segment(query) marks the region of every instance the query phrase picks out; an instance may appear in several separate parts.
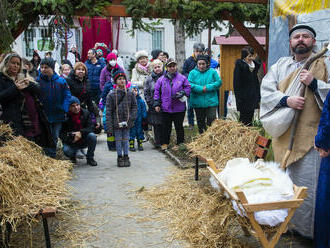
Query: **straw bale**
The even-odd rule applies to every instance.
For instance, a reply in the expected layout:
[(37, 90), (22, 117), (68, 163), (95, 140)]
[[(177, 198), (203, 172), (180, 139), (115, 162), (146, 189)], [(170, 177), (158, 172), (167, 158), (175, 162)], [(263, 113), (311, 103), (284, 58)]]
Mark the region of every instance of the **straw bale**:
[[(45, 207), (64, 208), (66, 200), (70, 197), (70, 191), (69, 187), (66, 183), (71, 177), (70, 169), (72, 168), (72, 164), (67, 161), (61, 161), (50, 158), (44, 155), (41, 148), (34, 143), (20, 136), (15, 138), (10, 134), (6, 134), (6, 141), (0, 147), (0, 223), (3, 228), (5, 223), (9, 223), (15, 231), (18, 224), (22, 221), (30, 222), (34, 219), (34, 215), (41, 209)], [(0, 124), (0, 133), (7, 128)], [(0, 136), (3, 137), (3, 132)]]
[(214, 160), (218, 168), (224, 168), (228, 160), (239, 157), (244, 157), (248, 158), (252, 161), (254, 158), (253, 154), (256, 148), (255, 142), (259, 134), (257, 128), (249, 127), (245, 126), (237, 121), (227, 120), (219, 120), (214, 121), (207, 131), (202, 134), (197, 136), (196, 139), (187, 145), (188, 149), (192, 152), (193, 155), (200, 155), (205, 158), (209, 158)]
[(193, 181), (192, 178), (193, 173), (192, 169), (183, 170), (177, 169), (173, 169), (174, 171), (167, 179), (165, 183), (151, 188), (147, 188), (142, 191), (136, 191), (151, 203), (151, 207), (157, 212), (169, 227), (173, 239), (186, 240), (190, 247), (206, 248), (223, 247), (229, 248), (234, 247), (250, 247), (238, 237), (243, 235), (242, 231), (238, 222), (236, 212), (232, 209), (231, 202), (222, 194), (211, 187), (207, 179), (209, 171), (201, 170), (201, 181)]

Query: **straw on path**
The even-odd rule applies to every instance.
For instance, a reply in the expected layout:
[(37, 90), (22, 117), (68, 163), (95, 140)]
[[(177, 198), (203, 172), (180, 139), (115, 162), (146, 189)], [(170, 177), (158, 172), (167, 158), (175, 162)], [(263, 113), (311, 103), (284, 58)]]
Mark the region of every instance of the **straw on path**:
[(196, 139), (187, 145), (188, 149), (192, 152), (193, 155), (200, 155), (205, 158), (209, 158), (214, 160), (218, 168), (224, 168), (228, 160), (239, 157), (244, 157), (249, 158), (251, 162), (254, 158), (254, 152), (256, 148), (255, 142), (258, 136), (259, 136), (259, 132), (256, 128), (244, 126), (244, 125), (236, 121), (228, 120), (219, 120), (214, 121), (207, 131), (200, 135), (196, 137)]

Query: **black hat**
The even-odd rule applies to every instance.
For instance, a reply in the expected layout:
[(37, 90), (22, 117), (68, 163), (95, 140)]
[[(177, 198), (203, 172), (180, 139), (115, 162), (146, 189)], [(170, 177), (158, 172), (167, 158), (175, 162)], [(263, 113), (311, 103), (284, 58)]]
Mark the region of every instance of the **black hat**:
[(43, 60), (42, 58), (40, 65), (43, 65), (44, 64), (48, 66), (54, 70), (55, 66), (55, 61), (51, 58), (44, 58)]
[(293, 26), (289, 32), (289, 36), (291, 36), (292, 33), (296, 30), (301, 29), (305, 29), (310, 31), (314, 36), (314, 38), (316, 37), (316, 33), (314, 29), (311, 27), (305, 24), (297, 24)]
[(210, 63), (210, 57), (207, 55), (198, 55), (196, 59), (196, 61), (203, 60), (208, 64)]

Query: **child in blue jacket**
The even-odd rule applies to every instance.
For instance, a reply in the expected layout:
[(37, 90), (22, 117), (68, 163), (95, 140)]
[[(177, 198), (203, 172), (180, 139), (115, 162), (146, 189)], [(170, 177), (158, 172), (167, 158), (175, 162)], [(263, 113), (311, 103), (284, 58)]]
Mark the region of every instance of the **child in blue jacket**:
[(138, 146), (138, 150), (142, 152), (143, 148), (142, 143), (144, 139), (144, 134), (142, 126), (142, 120), (147, 118), (146, 104), (139, 94), (139, 90), (137, 85), (133, 85), (132, 84), (131, 89), (133, 93), (136, 97), (137, 105), (137, 116), (135, 120), (134, 125), (130, 130), (130, 139), (129, 143), (130, 151), (136, 151), (135, 146), (135, 139), (137, 139)]

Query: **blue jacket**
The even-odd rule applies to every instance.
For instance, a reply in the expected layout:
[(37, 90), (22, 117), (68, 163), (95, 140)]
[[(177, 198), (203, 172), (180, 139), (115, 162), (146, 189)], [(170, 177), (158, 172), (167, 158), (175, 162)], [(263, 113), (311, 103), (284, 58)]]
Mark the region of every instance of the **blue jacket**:
[(197, 63), (196, 59), (192, 56), (189, 57), (189, 58), (185, 60), (183, 66), (182, 73), (187, 79), (191, 70), (192, 71), (195, 67), (196, 67)]
[(113, 89), (113, 85), (111, 81), (108, 81), (103, 89), (101, 96), (101, 101), (99, 105), (100, 109), (103, 110), (105, 108), (106, 104), (106, 99), (109, 92)]
[(210, 68), (213, 68), (214, 69), (219, 67), (220, 66), (218, 62), (219, 61), (217, 61), (212, 58), (211, 57), (210, 64)]
[(37, 78), (38, 83), (39, 81), (41, 92), (40, 99), (44, 107), (45, 112), (48, 119), (50, 123), (59, 122), (63, 122), (66, 118), (66, 114), (69, 108), (69, 101), (71, 97), (71, 93), (69, 89), (68, 85), (65, 79), (61, 78), (58, 74), (54, 73), (50, 79), (46, 75), (40, 74)]
[(330, 149), (330, 92), (329, 92), (324, 103), (324, 105), (323, 109), (318, 128), (317, 134), (315, 137), (315, 146), (322, 149), (326, 150)]
[[(199, 71), (197, 67), (191, 71), (189, 75), (188, 80), (191, 86), (190, 101), (190, 106), (194, 108), (201, 108), (214, 107), (219, 105), (218, 95), (218, 91), (222, 83), (222, 82), (218, 74), (214, 69), (210, 68), (203, 72)], [(206, 91), (204, 94), (203, 89), (205, 85)]]
[(91, 63), (90, 59), (86, 61), (85, 64), (87, 66), (88, 72), (88, 78), (90, 82), (91, 88), (92, 89), (99, 89), (100, 81), (100, 75), (102, 70), (106, 64), (105, 63), (105, 62), (99, 59), (96, 63), (96, 64)]
[(130, 140), (134, 140), (136, 138), (140, 140), (143, 140), (144, 138), (144, 134), (142, 126), (142, 120), (147, 118), (147, 114), (146, 105), (144, 101), (139, 94), (136, 96), (137, 106), (137, 115), (135, 120), (134, 125), (130, 130)]

